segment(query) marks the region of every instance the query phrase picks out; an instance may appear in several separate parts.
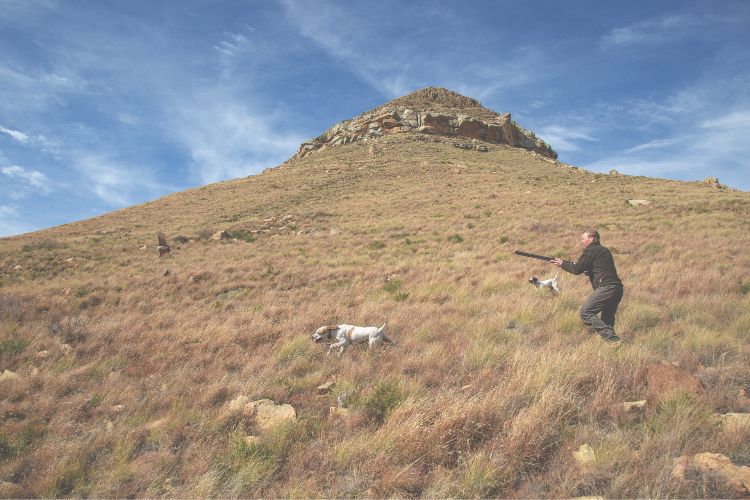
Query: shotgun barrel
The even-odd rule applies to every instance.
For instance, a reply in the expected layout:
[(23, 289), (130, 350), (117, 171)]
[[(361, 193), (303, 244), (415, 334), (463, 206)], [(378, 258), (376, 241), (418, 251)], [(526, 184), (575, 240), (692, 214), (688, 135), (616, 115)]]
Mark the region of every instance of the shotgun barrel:
[(517, 251), (513, 252), (517, 255), (525, 257), (533, 258), (546, 261), (551, 261), (555, 258), (553, 257), (546, 256), (525, 252), (517, 250)]

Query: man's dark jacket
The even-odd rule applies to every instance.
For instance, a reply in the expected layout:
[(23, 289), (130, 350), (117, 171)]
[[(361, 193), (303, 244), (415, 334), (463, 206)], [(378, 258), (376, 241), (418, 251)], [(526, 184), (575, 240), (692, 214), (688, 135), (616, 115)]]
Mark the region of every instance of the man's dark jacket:
[(576, 262), (564, 261), (561, 267), (566, 271), (576, 275), (587, 272), (593, 288), (596, 289), (601, 286), (608, 285), (622, 284), (617, 274), (613, 258), (611, 253), (607, 248), (596, 242), (592, 242), (584, 250), (579, 258)]

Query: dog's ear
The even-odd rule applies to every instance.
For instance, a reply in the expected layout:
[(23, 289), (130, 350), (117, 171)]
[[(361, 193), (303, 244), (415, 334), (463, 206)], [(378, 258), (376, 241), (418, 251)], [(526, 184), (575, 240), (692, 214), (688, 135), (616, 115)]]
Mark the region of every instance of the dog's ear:
[(336, 330), (338, 329), (338, 325), (329, 325), (325, 327), (327, 331), (328, 330)]

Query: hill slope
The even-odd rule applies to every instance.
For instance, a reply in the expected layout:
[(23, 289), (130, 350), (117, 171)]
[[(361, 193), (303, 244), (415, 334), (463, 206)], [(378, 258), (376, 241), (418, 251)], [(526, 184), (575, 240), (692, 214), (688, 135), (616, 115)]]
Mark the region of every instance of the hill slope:
[[(457, 496), (730, 496), (737, 493), (718, 477), (694, 475), (681, 483), (669, 479), (675, 457), (704, 451), (724, 454), (740, 466), (750, 463), (747, 430), (719, 426), (712, 414), (750, 411), (750, 283), (750, 195), (698, 184), (585, 172), (533, 151), (479, 140), (407, 130), (324, 148), (256, 176), (206, 186), (88, 220), (0, 241), (0, 316), (2, 360), (0, 466), (3, 496)], [(537, 292), (525, 279), (551, 274), (546, 265), (512, 256), (515, 248), (576, 259), (578, 234), (587, 227), (598, 227), (614, 255), (626, 290), (616, 326), (625, 342), (613, 347), (588, 334), (576, 314), (590, 287), (584, 277), (561, 274), (563, 293), (558, 299)], [(373, 349), (352, 346), (338, 359), (308, 338), (317, 327), (331, 322), (380, 326), (386, 317), (395, 346)], [(293, 405), (297, 421), (262, 430), (239, 396)], [(585, 442), (597, 457), (592, 465), (580, 466), (570, 457)], [(156, 231), (166, 232), (173, 250), (160, 260), (155, 252)], [(644, 412), (624, 415), (619, 403), (648, 399)], [(319, 395), (315, 387), (330, 381), (337, 383), (329, 394)], [(650, 205), (631, 206), (629, 199), (647, 199)], [(230, 237), (216, 240), (210, 236), (222, 229)]]

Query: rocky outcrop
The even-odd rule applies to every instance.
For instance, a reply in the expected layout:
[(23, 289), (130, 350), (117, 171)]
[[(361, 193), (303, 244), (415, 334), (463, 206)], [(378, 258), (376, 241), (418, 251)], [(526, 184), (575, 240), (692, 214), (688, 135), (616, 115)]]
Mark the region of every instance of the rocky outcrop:
[[(352, 119), (340, 122), (319, 136), (302, 144), (297, 152), (290, 160), (298, 159), (323, 149), (361, 141), (373, 140), (385, 135), (403, 133), (416, 133), (472, 139), (492, 144), (502, 144), (530, 150), (552, 159), (557, 159), (557, 153), (546, 143), (511, 120), (510, 113), (499, 114), (480, 106), (477, 101), (443, 89), (428, 88), (411, 94)], [(406, 106), (410, 104), (420, 105), (423, 109), (416, 109)], [(418, 94), (420, 99), (413, 98)]]
[(711, 474), (727, 482), (731, 487), (735, 494), (742, 497), (746, 497), (750, 496), (750, 467), (744, 466), (737, 466), (727, 457), (723, 455), (715, 453), (699, 453), (694, 455), (688, 455), (682, 456), (674, 460), (674, 465), (671, 474), (672, 480), (683, 481), (690, 477), (690, 472), (693, 471), (699, 474)]

